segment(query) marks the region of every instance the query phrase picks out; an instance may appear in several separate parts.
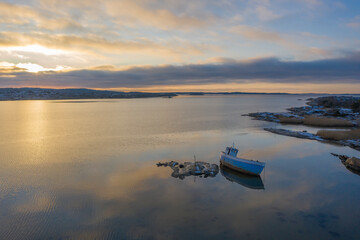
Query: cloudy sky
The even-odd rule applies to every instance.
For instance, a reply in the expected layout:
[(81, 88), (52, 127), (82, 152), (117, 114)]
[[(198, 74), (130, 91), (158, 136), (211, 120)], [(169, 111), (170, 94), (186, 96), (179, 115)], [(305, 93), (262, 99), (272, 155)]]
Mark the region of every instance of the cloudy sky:
[(22, 0), (0, 1), (0, 87), (81, 87), (103, 89), (154, 91), (220, 91), (360, 93), (360, 3), (356, 0), (195, 0), (190, 1), (170, 0), (111, 0), (95, 1), (74, 0), (70, 1), (56, 0)]

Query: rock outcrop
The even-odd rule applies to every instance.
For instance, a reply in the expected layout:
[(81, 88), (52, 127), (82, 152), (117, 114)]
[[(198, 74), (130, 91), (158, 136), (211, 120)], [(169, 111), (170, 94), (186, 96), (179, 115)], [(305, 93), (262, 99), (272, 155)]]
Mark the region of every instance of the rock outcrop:
[(345, 166), (349, 169), (356, 172), (358, 174), (360, 174), (360, 159), (355, 157), (349, 157), (345, 155), (339, 155), (334, 153), (330, 153), (334, 156), (338, 157)]
[(360, 97), (344, 96), (324, 96), (326, 97), (313, 98), (307, 99), (307, 106), (287, 108), (287, 112), (274, 113), (268, 112), (259, 112), (247, 114), (243, 116), (249, 116), (256, 120), (268, 121), (283, 124), (300, 124), (310, 126), (333, 128), (342, 128), (352, 129), (352, 135), (339, 138), (330, 137), (319, 131), (317, 134), (310, 133), (306, 131), (294, 131), (278, 128), (265, 128), (264, 130), (277, 134), (293, 137), (305, 139), (315, 140), (328, 143), (333, 143), (345, 146), (347, 146), (360, 151), (360, 139), (353, 133), (360, 124)]
[(321, 142), (339, 144), (337, 145), (347, 146), (357, 150), (360, 151), (360, 139), (350, 140), (337, 140), (325, 139), (313, 134), (306, 131), (294, 131), (285, 129), (271, 128), (264, 128), (265, 131), (268, 131), (276, 134), (293, 137), (305, 139), (316, 140)]
[(264, 128), (265, 131), (268, 131), (277, 134), (281, 135), (288, 136), (305, 139), (316, 140), (320, 141), (324, 141), (326, 140), (314, 134), (310, 133), (306, 131), (293, 131), (284, 129), (272, 128)]
[(188, 176), (198, 176), (206, 178), (207, 177), (214, 177), (218, 174), (219, 170), (219, 166), (216, 164), (212, 164), (204, 162), (199, 161), (195, 162), (189, 162), (179, 163), (175, 161), (171, 161), (169, 162), (157, 163), (158, 168), (162, 166), (166, 167), (170, 167), (173, 171), (171, 175), (172, 177), (181, 179), (181, 180)]
[(336, 119), (340, 120), (349, 121), (350, 124), (346, 124), (347, 127), (349, 125), (356, 126), (360, 125), (358, 121), (360, 117), (360, 97), (340, 96), (329, 96), (325, 97), (314, 98), (308, 99), (307, 106), (287, 108), (287, 112), (272, 113), (270, 112), (260, 112), (245, 114), (245, 116), (249, 116), (256, 120), (260, 120), (281, 123), (289, 123), (296, 124), (313, 125), (304, 119), (310, 116), (317, 117), (328, 119)]

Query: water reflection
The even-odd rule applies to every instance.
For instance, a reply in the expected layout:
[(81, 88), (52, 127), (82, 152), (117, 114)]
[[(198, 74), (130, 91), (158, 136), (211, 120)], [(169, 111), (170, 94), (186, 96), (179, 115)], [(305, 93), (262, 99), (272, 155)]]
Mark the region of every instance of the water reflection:
[[(234, 98), (206, 97), (202, 98), (149, 99), (117, 100), (110, 104), (106, 101), (87, 104), (19, 101), (15, 102), (0, 102), (0, 131), (2, 135), (0, 142), (1, 163), (0, 174), (0, 239), (242, 239), (302, 239), (358, 239), (360, 216), (355, 204), (360, 198), (360, 184), (359, 177), (347, 171), (338, 159), (329, 158), (328, 152), (341, 152), (350, 156), (358, 156), (355, 150), (306, 140), (289, 138), (264, 132), (262, 128), (268, 126), (266, 122), (253, 121), (240, 115), (252, 111), (281, 111), (278, 106), (289, 107), (295, 104), (287, 99), (292, 96), (245, 96)], [(175, 160), (182, 163), (190, 161), (189, 156), (196, 152), (206, 163), (219, 164), (218, 154), (222, 147), (235, 141), (245, 150), (254, 149), (249, 158), (266, 160), (271, 167), (267, 169), (266, 191), (256, 191), (251, 189), (264, 189), (262, 178), (253, 178), (224, 169), (215, 177), (185, 177), (182, 181), (169, 175), (174, 171), (168, 167), (158, 167), (154, 164), (160, 160)], [(238, 183), (230, 185), (229, 180)]]
[(265, 189), (264, 186), (261, 176), (253, 176), (240, 173), (223, 166), (221, 166), (220, 169), (221, 174), (228, 180), (232, 182), (235, 182), (245, 187), (252, 189)]

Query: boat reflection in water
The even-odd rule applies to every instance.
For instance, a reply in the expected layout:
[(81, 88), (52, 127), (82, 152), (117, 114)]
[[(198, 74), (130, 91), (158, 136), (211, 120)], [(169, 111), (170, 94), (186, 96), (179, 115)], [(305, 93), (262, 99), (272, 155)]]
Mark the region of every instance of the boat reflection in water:
[(245, 187), (252, 189), (265, 189), (264, 186), (263, 182), (260, 176), (249, 175), (238, 172), (228, 168), (224, 166), (220, 166), (220, 171), (223, 176), (228, 180), (232, 182), (235, 182)]

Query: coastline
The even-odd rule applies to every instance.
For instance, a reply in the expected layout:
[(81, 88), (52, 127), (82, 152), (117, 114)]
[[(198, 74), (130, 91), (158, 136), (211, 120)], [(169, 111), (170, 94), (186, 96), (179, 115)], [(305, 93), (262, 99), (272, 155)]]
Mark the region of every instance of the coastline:
[[(144, 98), (154, 98), (161, 97), (170, 98), (178, 96), (225, 96), (248, 95), (299, 95), (318, 96), (339, 95), (337, 94), (315, 93), (276, 93), (254, 92), (127, 92), (104, 90), (99, 90), (83, 88), (67, 88), (63, 89), (43, 88), (36, 88), (26, 87), (24, 88), (0, 88), (0, 101), (36, 100), (58, 100), (87, 99), (121, 99)], [(358, 95), (356, 94), (341, 94), (347, 96)]]
[[(347, 141), (360, 141), (360, 135), (357, 135), (360, 129), (360, 97), (346, 96), (322, 96), (324, 97), (311, 98), (307, 99), (306, 106), (288, 108), (286, 112), (280, 112), (276, 113), (268, 112), (258, 112), (245, 114), (244, 116), (252, 117), (253, 120), (258, 120), (272, 122), (287, 125), (298, 125), (332, 129), (330, 130), (320, 130), (315, 134), (305, 131), (294, 131), (285, 129), (269, 128), (265, 128), (264, 130), (277, 134), (299, 138), (303, 138), (325, 142), (329, 141), (342, 144)], [(352, 145), (347, 143), (344, 145)]]
[(121, 92), (104, 90), (82, 89), (57, 89), (35, 88), (0, 88), (0, 101), (7, 101), (30, 100), (63, 100), (86, 99), (121, 99), (144, 98), (165, 97), (170, 98), (178, 95), (174, 93), (155, 93), (133, 92)]

